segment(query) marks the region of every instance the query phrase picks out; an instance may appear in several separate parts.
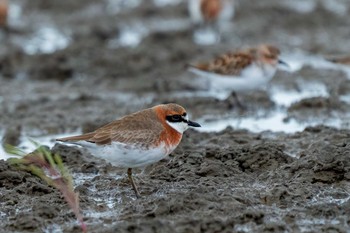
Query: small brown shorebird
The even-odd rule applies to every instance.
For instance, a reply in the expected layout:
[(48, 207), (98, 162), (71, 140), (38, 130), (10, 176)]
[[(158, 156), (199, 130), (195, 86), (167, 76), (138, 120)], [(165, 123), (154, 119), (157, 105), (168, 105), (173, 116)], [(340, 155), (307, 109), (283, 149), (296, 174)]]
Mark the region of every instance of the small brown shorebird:
[(136, 196), (139, 198), (140, 194), (132, 178), (132, 168), (145, 166), (156, 162), (164, 158), (172, 152), (180, 143), (183, 133), (190, 127), (201, 127), (198, 123), (189, 120), (185, 109), (181, 106), (176, 104), (170, 103), (155, 106), (126, 116), (110, 123), (92, 132), (81, 135), (62, 138), (57, 139), (57, 141), (73, 143), (80, 145), (88, 149), (94, 156), (104, 159), (114, 165), (120, 167), (124, 167), (128, 168), (128, 176)]

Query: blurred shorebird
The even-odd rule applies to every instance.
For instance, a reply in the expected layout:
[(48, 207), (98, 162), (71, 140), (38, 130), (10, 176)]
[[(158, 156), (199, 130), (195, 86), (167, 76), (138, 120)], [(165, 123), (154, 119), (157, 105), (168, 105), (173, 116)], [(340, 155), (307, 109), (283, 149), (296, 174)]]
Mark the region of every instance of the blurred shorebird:
[(195, 41), (204, 44), (210, 44), (219, 41), (221, 33), (225, 31), (229, 25), (234, 15), (234, 0), (188, 0), (188, 9), (190, 16), (191, 20), (196, 27), (194, 34)]
[(212, 61), (188, 65), (188, 70), (193, 73), (206, 79), (209, 85), (209, 90), (217, 92), (228, 92), (228, 96), (231, 93), (238, 102), (236, 93), (260, 89), (266, 87), (275, 74), (279, 65), (289, 66), (286, 63), (279, 59), (280, 51), (277, 47), (270, 45), (263, 44), (258, 46), (227, 53), (217, 57)]

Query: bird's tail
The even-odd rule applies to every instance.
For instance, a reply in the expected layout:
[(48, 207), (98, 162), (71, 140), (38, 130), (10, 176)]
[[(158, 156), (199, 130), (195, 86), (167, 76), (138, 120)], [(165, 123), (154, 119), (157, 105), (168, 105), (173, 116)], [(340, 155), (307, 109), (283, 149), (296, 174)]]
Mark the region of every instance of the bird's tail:
[(204, 71), (208, 71), (209, 69), (209, 64), (207, 63), (200, 63), (196, 64), (187, 64), (185, 65), (185, 69), (191, 71), (191, 69), (201, 70)]
[(87, 141), (93, 137), (94, 135), (93, 131), (92, 133), (82, 134), (84, 135), (73, 136), (61, 138), (56, 139), (56, 141), (67, 142), (83, 141)]

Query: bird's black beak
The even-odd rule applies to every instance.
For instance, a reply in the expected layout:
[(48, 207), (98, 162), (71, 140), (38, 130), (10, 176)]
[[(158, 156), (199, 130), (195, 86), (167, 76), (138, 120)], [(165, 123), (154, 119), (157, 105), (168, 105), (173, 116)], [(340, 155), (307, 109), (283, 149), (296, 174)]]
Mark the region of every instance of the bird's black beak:
[(281, 60), (278, 60), (278, 64), (284, 65), (285, 66), (289, 68), (291, 67), (285, 62)]
[(195, 127), (201, 127), (201, 125), (195, 122), (188, 120), (187, 122), (188, 126)]

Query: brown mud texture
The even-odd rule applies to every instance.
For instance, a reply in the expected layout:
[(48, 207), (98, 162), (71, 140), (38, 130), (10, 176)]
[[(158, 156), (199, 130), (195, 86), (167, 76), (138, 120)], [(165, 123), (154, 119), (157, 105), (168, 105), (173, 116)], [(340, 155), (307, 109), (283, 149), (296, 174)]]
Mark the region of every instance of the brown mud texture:
[[(278, 45), (282, 50), (297, 47), (310, 53), (323, 54), (340, 54), (350, 47), (348, 8), (345, 14), (330, 9), (325, 1), (308, 1), (316, 4), (311, 12), (298, 11), (286, 0), (238, 1), (232, 32), (223, 36), (219, 45), (201, 46), (194, 43), (185, 1), (163, 6), (156, 5), (156, 1), (29, 0), (25, 1), (12, 1), (21, 7), (20, 20), (9, 19), (10, 26), (0, 29), (0, 127), (5, 143), (19, 144), (24, 135), (57, 134), (81, 129), (86, 132), (123, 115), (160, 103), (175, 102), (184, 106), (196, 121), (204, 115), (223, 115), (227, 112), (239, 116), (239, 111), (230, 107), (227, 101), (209, 97), (187, 97), (181, 94), (201, 88), (202, 83), (184, 71), (185, 64), (210, 57), (243, 45), (252, 45), (266, 42)], [(136, 199), (127, 178), (125, 169), (116, 168), (104, 161), (96, 159), (83, 149), (55, 143), (51, 150), (60, 154), (74, 177), (76, 191), (80, 194), (81, 207), (89, 232), (324, 232), (350, 232), (350, 130), (333, 128), (319, 125), (291, 134), (267, 131), (258, 133), (231, 128), (215, 133), (202, 133), (192, 130), (186, 132), (179, 147), (165, 160), (135, 171), (135, 181), (143, 198)], [(17, 170), (2, 159), (0, 165), (0, 232), (81, 232), (73, 213), (64, 201), (59, 192), (31, 174)], [(331, 112), (342, 114), (349, 112), (350, 106), (336, 96), (349, 92), (350, 86), (344, 73), (333, 70), (319, 70), (313, 67), (306, 67), (294, 74), (278, 71), (272, 83), (293, 89), (301, 76), (324, 82), (331, 96), (305, 99), (293, 104), (288, 110), (288, 117), (299, 120), (326, 115), (332, 117)], [(25, 52), (24, 46), (33, 42), (38, 29), (52, 27), (69, 38), (65, 48), (46, 54)], [(246, 114), (268, 113), (276, 107), (267, 94), (262, 91), (240, 96), (247, 104)], [(139, 45), (132, 47), (119, 46), (117, 40), (127, 26), (148, 29)], [(182, 26), (171, 31), (167, 25), (179, 18)]]

